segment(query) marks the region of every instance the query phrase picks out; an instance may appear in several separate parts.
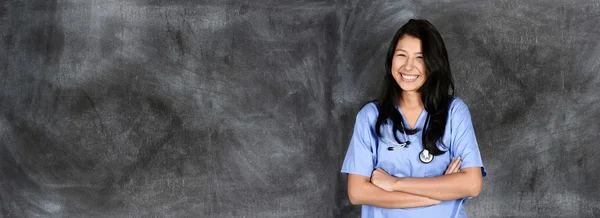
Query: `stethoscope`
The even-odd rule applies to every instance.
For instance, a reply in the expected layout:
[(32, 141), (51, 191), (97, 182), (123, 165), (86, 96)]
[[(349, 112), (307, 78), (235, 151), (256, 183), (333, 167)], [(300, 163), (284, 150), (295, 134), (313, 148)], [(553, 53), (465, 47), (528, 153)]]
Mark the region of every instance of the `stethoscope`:
[[(388, 123), (384, 124), (387, 125), (384, 127), (386, 130), (384, 134), (387, 133), (387, 137), (389, 142), (395, 146), (390, 146), (388, 147), (388, 151), (400, 150), (410, 144), (410, 142), (404, 129), (404, 124), (402, 120), (401, 122), (403, 135), (406, 140), (405, 142), (401, 143), (396, 142), (391, 140), (392, 133), (391, 133)], [(424, 148), (419, 154), (419, 158), (421, 162), (427, 164), (433, 161), (434, 157), (434, 155), (430, 154), (428, 150)], [(423, 134), (425, 134), (428, 125), (429, 119), (429, 115), (427, 115), (427, 117), (423, 130)], [(423, 135), (423, 138), (425, 138), (425, 135)]]

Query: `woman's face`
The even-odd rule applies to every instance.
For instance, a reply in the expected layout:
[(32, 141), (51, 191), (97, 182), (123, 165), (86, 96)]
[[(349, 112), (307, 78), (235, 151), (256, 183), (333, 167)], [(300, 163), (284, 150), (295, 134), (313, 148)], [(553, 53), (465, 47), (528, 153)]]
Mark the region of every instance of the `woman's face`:
[(392, 76), (403, 91), (417, 91), (423, 85), (427, 78), (427, 74), (423, 58), (421, 47), (421, 40), (409, 35), (403, 35), (397, 44), (392, 63)]

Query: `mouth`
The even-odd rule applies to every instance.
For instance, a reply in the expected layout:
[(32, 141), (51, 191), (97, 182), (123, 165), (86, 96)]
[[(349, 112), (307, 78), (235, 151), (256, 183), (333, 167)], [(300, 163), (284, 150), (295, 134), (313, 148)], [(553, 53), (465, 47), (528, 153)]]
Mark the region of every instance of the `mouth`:
[(420, 76), (421, 75), (414, 75), (402, 74), (401, 72), (401, 78), (405, 81), (409, 82), (413, 82), (417, 80)]

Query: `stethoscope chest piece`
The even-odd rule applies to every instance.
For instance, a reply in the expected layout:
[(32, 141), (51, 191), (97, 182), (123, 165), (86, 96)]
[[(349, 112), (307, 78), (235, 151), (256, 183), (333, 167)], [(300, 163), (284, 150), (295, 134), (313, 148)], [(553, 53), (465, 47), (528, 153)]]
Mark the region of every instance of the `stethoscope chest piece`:
[(420, 161), (426, 164), (432, 162), (434, 157), (434, 155), (430, 154), (428, 150), (426, 149), (424, 149), (420, 152), (419, 157)]

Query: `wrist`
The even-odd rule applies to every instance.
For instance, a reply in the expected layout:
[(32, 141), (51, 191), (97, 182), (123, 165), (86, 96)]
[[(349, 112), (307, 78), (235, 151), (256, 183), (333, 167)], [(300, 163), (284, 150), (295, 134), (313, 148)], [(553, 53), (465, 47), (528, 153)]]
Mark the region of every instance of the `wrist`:
[(396, 178), (394, 183), (392, 187), (393, 190), (396, 191), (402, 191), (402, 184), (403, 178)]

